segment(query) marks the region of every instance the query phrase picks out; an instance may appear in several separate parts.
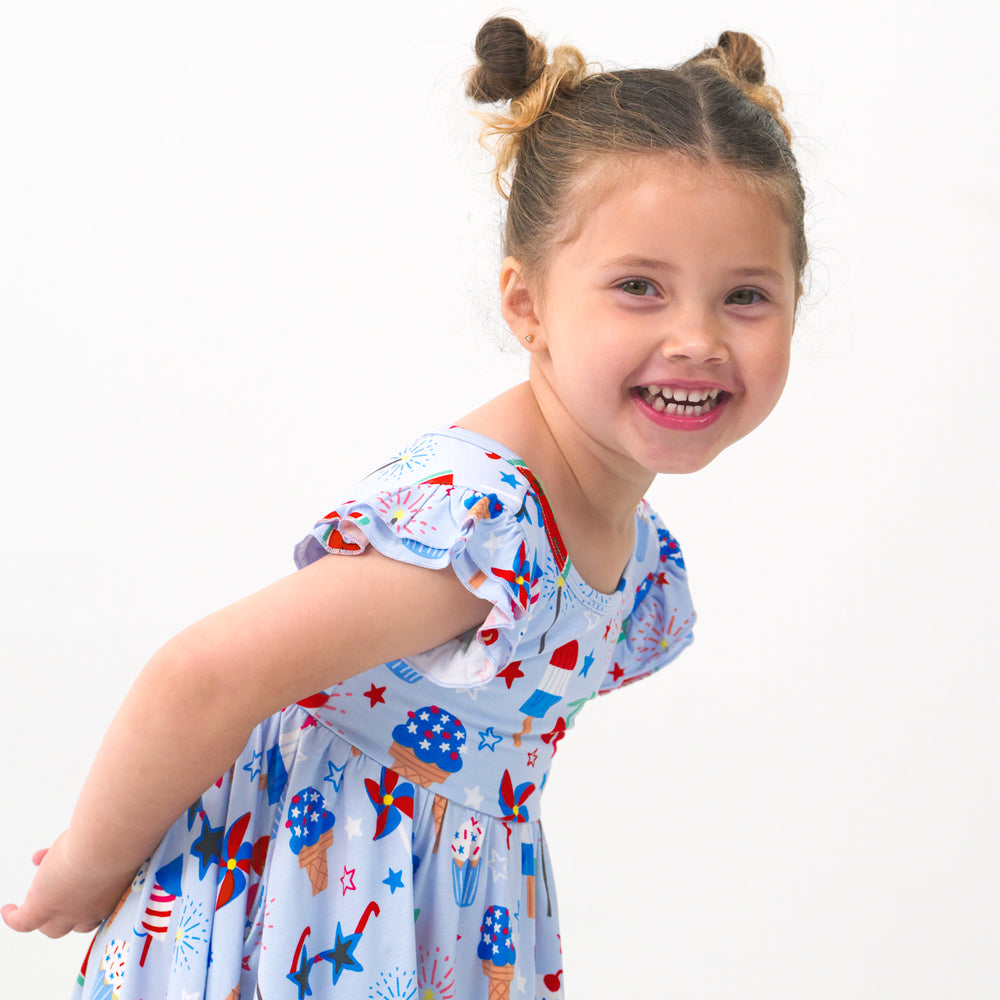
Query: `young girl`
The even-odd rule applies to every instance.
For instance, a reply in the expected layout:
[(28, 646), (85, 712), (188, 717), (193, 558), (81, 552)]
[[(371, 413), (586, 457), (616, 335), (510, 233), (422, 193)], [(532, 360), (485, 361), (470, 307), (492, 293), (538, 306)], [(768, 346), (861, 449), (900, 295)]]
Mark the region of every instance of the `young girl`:
[(763, 421), (782, 392), (804, 265), (803, 193), (776, 92), (766, 85), (759, 46), (733, 31), (677, 69), (592, 73), (572, 48), (546, 49), (513, 20), (496, 17), (480, 30), (469, 96), (504, 107), (484, 117), (497, 146), (497, 179), (509, 201), (500, 283), (504, 318), (530, 358), (529, 379), (444, 429), (415, 438), (325, 516), (295, 550), (299, 572), (189, 628), (156, 653), (127, 696), (101, 747), (67, 831), (35, 859), (40, 867), (23, 904), (2, 909), (11, 928), (55, 936), (100, 926), (81, 969), (76, 996), (85, 998), (416, 997), (433, 1000), (561, 996), (562, 967), (552, 870), (538, 815), (548, 767), (585, 702), (665, 666), (691, 641), (694, 620), (680, 548), (642, 498), (657, 472), (694, 472)]

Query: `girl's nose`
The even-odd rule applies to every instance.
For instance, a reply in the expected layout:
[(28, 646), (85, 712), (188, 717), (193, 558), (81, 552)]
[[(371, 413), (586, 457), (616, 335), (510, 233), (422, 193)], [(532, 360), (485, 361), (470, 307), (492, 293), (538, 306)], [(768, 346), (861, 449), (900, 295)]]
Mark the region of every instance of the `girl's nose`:
[(722, 332), (714, 318), (704, 315), (677, 317), (664, 337), (661, 352), (667, 360), (699, 364), (720, 364), (727, 360), (729, 355)]

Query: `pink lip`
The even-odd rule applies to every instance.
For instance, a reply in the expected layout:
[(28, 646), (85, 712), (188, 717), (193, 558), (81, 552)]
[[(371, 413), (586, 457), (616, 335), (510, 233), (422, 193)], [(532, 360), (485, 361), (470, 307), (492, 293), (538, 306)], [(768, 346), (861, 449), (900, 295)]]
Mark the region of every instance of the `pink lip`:
[[(645, 416), (660, 426), (667, 428), (688, 431), (700, 430), (713, 424), (721, 415), (731, 397), (726, 393), (713, 409), (699, 416), (686, 416), (657, 410), (643, 399), (638, 392), (633, 392), (632, 397)], [(668, 384), (672, 387), (680, 387), (705, 388), (705, 383), (688, 383), (672, 381)]]

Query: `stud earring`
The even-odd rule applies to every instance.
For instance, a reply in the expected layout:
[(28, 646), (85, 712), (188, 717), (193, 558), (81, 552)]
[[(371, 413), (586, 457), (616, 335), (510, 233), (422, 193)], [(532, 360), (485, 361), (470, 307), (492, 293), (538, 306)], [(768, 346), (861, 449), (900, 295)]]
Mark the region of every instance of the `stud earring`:
[(534, 340), (534, 335), (530, 334), (528, 334), (524, 337), (525, 343), (532, 343)]

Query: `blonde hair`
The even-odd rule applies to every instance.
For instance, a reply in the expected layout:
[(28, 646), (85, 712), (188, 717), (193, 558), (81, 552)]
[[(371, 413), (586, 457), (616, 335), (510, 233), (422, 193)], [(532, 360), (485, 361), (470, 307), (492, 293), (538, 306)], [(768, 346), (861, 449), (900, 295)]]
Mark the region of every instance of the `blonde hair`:
[(602, 160), (670, 151), (707, 165), (717, 164), (775, 195), (793, 231), (793, 255), (799, 291), (808, 253), (804, 230), (804, 192), (778, 90), (767, 83), (761, 47), (749, 34), (724, 31), (717, 42), (673, 69), (633, 69), (607, 73), (588, 65), (581, 52), (570, 46), (556, 46), (549, 59), (544, 42), (529, 35), (517, 20), (499, 16), (484, 23), (474, 43), (478, 64), (467, 76), (466, 93), (477, 102), (507, 106), (481, 114), (484, 141), (492, 145), (496, 160), (493, 181), (508, 203), (505, 230), (505, 252), (518, 258), (529, 274), (540, 275), (550, 250), (572, 230), (574, 183), (585, 169)]

